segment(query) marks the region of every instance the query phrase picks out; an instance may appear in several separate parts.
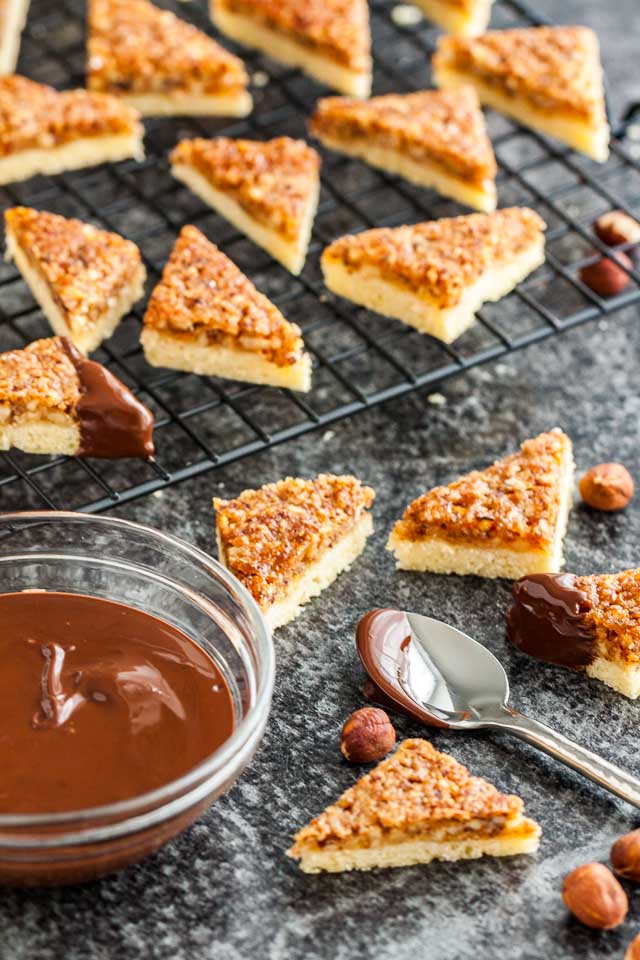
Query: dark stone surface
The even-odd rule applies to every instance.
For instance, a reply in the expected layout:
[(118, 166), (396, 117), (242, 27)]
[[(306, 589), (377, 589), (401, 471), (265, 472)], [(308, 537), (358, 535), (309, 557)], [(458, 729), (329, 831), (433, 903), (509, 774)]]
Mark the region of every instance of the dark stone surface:
[[(142, 501), (115, 513), (169, 530), (213, 552), (212, 494), (233, 495), (245, 486), (322, 470), (354, 472), (377, 488), (376, 533), (354, 568), (276, 637), (278, 672), (272, 716), (257, 757), (238, 783), (190, 831), (142, 865), (84, 888), (39, 892), (4, 891), (0, 899), (0, 957), (4, 960), (127, 960), (139, 957), (193, 960), (354, 958), (456, 960), (481, 956), (521, 958), (619, 958), (640, 924), (639, 895), (632, 894), (630, 918), (620, 930), (599, 935), (569, 920), (558, 895), (562, 876), (572, 867), (591, 859), (603, 860), (613, 839), (639, 822), (630, 808), (517, 741), (496, 736), (425, 732), (437, 744), (506, 790), (519, 793), (545, 832), (538, 856), (411, 868), (367, 874), (306, 877), (283, 855), (295, 830), (351, 784), (361, 771), (344, 763), (338, 749), (340, 726), (349, 712), (363, 703), (359, 690), (362, 676), (354, 649), (353, 629), (358, 616), (373, 605), (392, 604), (445, 618), (488, 645), (502, 659), (512, 681), (512, 703), (640, 775), (637, 745), (638, 705), (581, 676), (528, 660), (508, 648), (503, 635), (503, 614), (509, 598), (508, 583), (397, 573), (383, 545), (391, 524), (411, 498), (426, 488), (511, 451), (522, 439), (559, 424), (573, 437), (579, 469), (601, 460), (620, 459), (640, 479), (638, 370), (639, 320), (636, 310), (587, 326), (443, 385), (441, 406), (420, 394)], [(539, 6), (560, 19), (589, 22), (600, 30), (616, 108), (639, 91), (634, 58), (639, 26), (637, 0), (619, 0), (614, 10), (596, 0), (544, 0)], [(567, 569), (587, 573), (638, 565), (640, 506), (634, 504), (622, 515), (604, 516), (575, 505), (566, 542)], [(424, 734), (414, 722), (397, 718), (399, 736)]]

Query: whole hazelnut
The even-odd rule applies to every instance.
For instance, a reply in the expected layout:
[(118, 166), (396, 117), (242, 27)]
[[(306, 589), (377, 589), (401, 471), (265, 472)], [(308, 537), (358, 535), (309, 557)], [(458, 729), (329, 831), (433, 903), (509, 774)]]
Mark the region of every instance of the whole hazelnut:
[(629, 215), (619, 210), (614, 210), (606, 213), (597, 219), (593, 225), (593, 230), (600, 240), (607, 245), (613, 247), (625, 244), (640, 243), (640, 224)]
[(627, 895), (618, 881), (607, 867), (598, 863), (589, 863), (575, 869), (565, 877), (562, 890), (563, 901), (568, 909), (582, 924), (597, 929), (606, 930), (615, 928), (623, 922), (628, 912), (628, 902)]
[[(580, 272), (580, 280), (590, 289), (602, 297), (608, 298), (620, 294), (629, 286), (631, 279), (627, 272), (617, 263), (610, 259), (601, 259), (585, 266)], [(633, 268), (632, 260), (623, 252), (617, 252), (616, 256), (617, 260), (629, 269)]]
[(624, 956), (624, 960), (640, 960), (640, 933), (631, 941), (626, 951)]
[(353, 712), (343, 725), (340, 748), (343, 755), (348, 761), (355, 763), (367, 763), (381, 760), (391, 751), (396, 741), (396, 732), (386, 712), (378, 708), (366, 707)]
[(622, 509), (627, 506), (634, 494), (634, 481), (627, 469), (621, 463), (602, 463), (591, 468), (579, 479), (579, 491), (584, 502), (595, 509), (607, 512), (614, 512)]
[(622, 836), (613, 844), (610, 854), (610, 859), (614, 872), (625, 879), (640, 882), (640, 828)]

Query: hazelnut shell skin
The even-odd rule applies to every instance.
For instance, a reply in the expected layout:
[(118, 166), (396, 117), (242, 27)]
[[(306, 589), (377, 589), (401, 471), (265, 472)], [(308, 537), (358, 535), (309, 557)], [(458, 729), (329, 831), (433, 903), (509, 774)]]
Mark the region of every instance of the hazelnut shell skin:
[[(631, 279), (624, 269), (611, 259), (604, 258), (582, 268), (579, 275), (583, 284), (603, 298), (608, 298), (622, 293), (631, 283)], [(629, 269), (633, 268), (632, 260), (623, 252), (616, 252), (616, 258)]]
[(631, 941), (626, 951), (624, 956), (624, 960), (640, 960), (640, 933)]
[(565, 877), (562, 890), (563, 900), (567, 908), (579, 922), (593, 929), (608, 930), (619, 926), (624, 920), (628, 912), (628, 897), (619, 882), (607, 867), (599, 863), (588, 863), (573, 870)]
[(602, 463), (591, 468), (579, 479), (579, 493), (586, 504), (595, 509), (607, 512), (613, 512), (624, 509), (628, 505), (634, 494), (634, 483), (633, 479), (624, 465), (617, 463)]
[(364, 707), (352, 713), (343, 726), (342, 731), (340, 748), (343, 755), (349, 762), (356, 763), (376, 762), (383, 759), (394, 747), (396, 740), (396, 733), (394, 727), (385, 711), (375, 707)]
[(613, 210), (604, 214), (595, 221), (593, 225), (594, 232), (599, 239), (608, 246), (613, 247), (625, 244), (640, 242), (640, 224), (629, 215), (619, 210)]
[[(613, 844), (610, 854), (610, 859), (614, 872), (621, 877), (636, 882), (640, 882), (640, 828), (622, 836)], [(640, 959), (640, 946), (638, 955)]]

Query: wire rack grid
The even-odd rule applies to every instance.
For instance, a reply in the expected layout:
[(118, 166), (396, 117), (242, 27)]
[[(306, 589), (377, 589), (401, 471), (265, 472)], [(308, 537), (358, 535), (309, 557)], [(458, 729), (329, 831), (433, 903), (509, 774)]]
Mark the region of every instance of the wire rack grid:
[[(265, 139), (279, 134), (306, 137), (306, 121), (323, 89), (300, 73), (236, 48), (246, 61), (253, 80), (255, 109), (246, 120), (159, 119), (146, 121), (146, 160), (33, 179), (0, 190), (0, 209), (22, 204), (88, 220), (129, 237), (140, 246), (152, 287), (157, 280), (181, 226), (193, 222), (221, 247), (288, 318), (300, 325), (314, 364), (313, 388), (308, 395), (155, 369), (146, 365), (138, 343), (144, 300), (95, 356), (128, 384), (155, 413), (157, 459), (152, 463), (29, 456), (16, 451), (0, 454), (0, 509), (74, 509), (95, 513), (251, 454), (419, 388), (425, 388), (472, 367), (640, 300), (640, 275), (633, 269), (628, 289), (616, 297), (604, 300), (580, 283), (579, 270), (605, 249), (589, 230), (593, 218), (613, 208), (640, 215), (640, 145), (625, 142), (625, 123), (615, 134), (610, 162), (601, 167), (490, 111), (486, 117), (499, 164), (498, 186), (500, 206), (523, 204), (535, 207), (547, 221), (547, 263), (505, 299), (480, 311), (477, 323), (453, 345), (445, 345), (396, 322), (358, 308), (326, 293), (319, 269), (319, 254), (325, 244), (344, 232), (460, 214), (457, 204), (356, 161), (324, 151), (321, 198), (307, 264), (298, 279), (289, 274), (170, 176), (166, 152), (182, 137), (224, 135)], [(85, 57), (85, 0), (33, 0), (18, 69), (30, 78), (64, 88), (83, 85)], [(394, 0), (371, 0), (375, 93), (421, 89), (429, 85), (429, 65), (438, 31), (426, 21), (400, 27)], [(0, 264), (0, 351), (17, 348), (51, 332), (13, 264)], [(492, 24), (498, 28), (542, 23), (526, 3), (518, 0), (496, 0)], [(212, 33), (203, 0), (155, 0)]]

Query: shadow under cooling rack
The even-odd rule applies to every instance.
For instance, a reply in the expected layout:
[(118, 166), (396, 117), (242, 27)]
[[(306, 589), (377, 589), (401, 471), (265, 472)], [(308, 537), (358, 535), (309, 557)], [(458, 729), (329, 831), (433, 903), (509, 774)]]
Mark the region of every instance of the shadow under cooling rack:
[[(640, 276), (634, 272), (629, 287), (619, 296), (605, 301), (581, 284), (578, 275), (583, 264), (606, 250), (588, 229), (594, 218), (612, 207), (640, 215), (639, 144), (625, 145), (620, 129), (607, 164), (599, 166), (489, 111), (486, 117), (499, 165), (499, 204), (534, 206), (547, 222), (547, 263), (504, 300), (482, 309), (474, 326), (451, 347), (332, 296), (323, 287), (318, 263), (320, 250), (340, 233), (460, 214), (457, 204), (358, 162), (323, 151), (321, 200), (307, 263), (301, 276), (295, 279), (170, 176), (166, 155), (182, 136), (223, 134), (264, 139), (281, 134), (306, 137), (306, 121), (318, 96), (326, 92), (299, 73), (237, 48), (253, 77), (255, 110), (243, 121), (164, 119), (146, 121), (146, 160), (101, 167), (51, 178), (41, 177), (0, 190), (1, 209), (20, 203), (84, 219), (126, 235), (141, 247), (152, 288), (182, 225), (193, 222), (221, 247), (302, 331), (314, 364), (312, 391), (307, 395), (154, 369), (145, 364), (138, 341), (143, 307), (139, 305), (95, 356), (131, 387), (155, 413), (157, 459), (155, 463), (32, 457), (16, 451), (0, 454), (0, 509), (50, 508), (99, 511), (243, 457), (411, 391), (437, 383), (454, 374), (640, 300)], [(62, 88), (84, 84), (84, 0), (33, 0), (18, 69), (29, 77)], [(394, 2), (372, 0), (371, 9), (375, 70), (374, 93), (420, 89), (429, 85), (429, 64), (438, 32), (424, 20), (407, 28), (394, 24)], [(16, 348), (51, 332), (13, 264), (0, 264), (0, 351)], [(496, 0), (493, 27), (525, 26), (542, 22), (523, 2)], [(155, 0), (212, 33), (202, 0), (190, 3)]]

